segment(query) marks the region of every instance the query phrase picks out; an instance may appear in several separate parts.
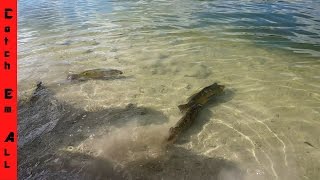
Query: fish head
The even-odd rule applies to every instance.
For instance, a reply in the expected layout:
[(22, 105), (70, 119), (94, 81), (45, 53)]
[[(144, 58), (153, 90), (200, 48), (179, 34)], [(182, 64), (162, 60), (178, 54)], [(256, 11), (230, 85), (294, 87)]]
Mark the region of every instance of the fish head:
[(219, 88), (221, 92), (224, 90), (225, 86), (223, 85), (218, 85)]
[(210, 93), (210, 94), (215, 95), (217, 95), (222, 94), (225, 87), (224, 85), (220, 85), (216, 83), (212, 84), (211, 87), (210, 85), (208, 89)]
[(167, 139), (167, 141), (173, 141), (176, 137), (178, 133), (178, 128), (176, 127), (171, 127), (169, 130), (169, 135)]

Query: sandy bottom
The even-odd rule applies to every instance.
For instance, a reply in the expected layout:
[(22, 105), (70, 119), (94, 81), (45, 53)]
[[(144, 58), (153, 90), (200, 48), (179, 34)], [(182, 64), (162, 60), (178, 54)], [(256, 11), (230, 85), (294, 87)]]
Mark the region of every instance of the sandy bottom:
[[(282, 180), (305, 179), (316, 180), (320, 175), (320, 131), (320, 89), (319, 58), (309, 58), (296, 54), (269, 49), (262, 49), (247, 43), (218, 41), (197, 37), (173, 40), (169, 37), (134, 39), (119, 37), (107, 39), (110, 34), (101, 37), (96, 35), (81, 35), (62, 40), (55, 37), (34, 41), (32, 45), (22, 45), (19, 62), (19, 97), (20, 101), (19, 118), (19, 177), (23, 179), (186, 179), (253, 179), (277, 179)], [(215, 82), (225, 85), (226, 89), (223, 95), (214, 99), (204, 108), (191, 128), (179, 137), (178, 142), (168, 149), (163, 148), (163, 140), (167, 135), (169, 127), (173, 126), (182, 116), (176, 106), (185, 102), (188, 97), (202, 88)], [(65, 80), (68, 72), (78, 72), (94, 68), (116, 68), (123, 71), (127, 78), (107, 81), (89, 81), (77, 83), (70, 83)], [(35, 82), (42, 80), (48, 89), (39, 100), (32, 104), (27, 102), (35, 87)]]

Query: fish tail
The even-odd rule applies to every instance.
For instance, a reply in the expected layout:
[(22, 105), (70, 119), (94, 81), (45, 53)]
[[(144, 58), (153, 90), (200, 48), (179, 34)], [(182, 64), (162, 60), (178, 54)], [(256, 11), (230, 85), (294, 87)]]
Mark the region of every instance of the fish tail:
[(181, 112), (185, 112), (189, 107), (189, 105), (187, 104), (181, 104), (183, 105), (179, 105), (178, 107)]
[(173, 141), (174, 140), (176, 136), (174, 135), (170, 135), (167, 137), (167, 141)]
[(176, 141), (178, 134), (176, 134), (172, 133), (174, 134), (169, 134), (169, 135), (166, 139), (166, 143), (168, 144), (172, 144)]

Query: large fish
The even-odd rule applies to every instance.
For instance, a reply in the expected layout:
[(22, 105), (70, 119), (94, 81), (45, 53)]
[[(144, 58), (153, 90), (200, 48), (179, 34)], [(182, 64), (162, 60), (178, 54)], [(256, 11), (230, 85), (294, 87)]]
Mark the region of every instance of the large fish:
[(188, 103), (186, 104), (179, 105), (178, 108), (179, 108), (181, 112), (185, 112), (187, 110), (191, 107), (195, 105), (203, 105), (205, 104), (214, 96), (222, 94), (223, 91), (225, 86), (221, 85), (219, 85), (216, 83), (213, 84), (204, 88), (199, 92), (195, 94), (188, 98)]
[(82, 72), (78, 74), (69, 74), (67, 78), (69, 80), (74, 80), (83, 81), (91, 79), (97, 79), (104, 80), (121, 78), (121, 76), (119, 75), (123, 74), (123, 72), (119, 70), (113, 69), (90, 69), (92, 70), (87, 70)]
[(174, 142), (177, 138), (180, 133), (186, 129), (191, 126), (191, 125), (195, 120), (199, 113), (203, 105), (195, 104), (187, 110), (186, 114), (177, 122), (175, 126), (170, 128), (169, 131), (169, 135), (167, 139), (166, 138), (167, 142)]

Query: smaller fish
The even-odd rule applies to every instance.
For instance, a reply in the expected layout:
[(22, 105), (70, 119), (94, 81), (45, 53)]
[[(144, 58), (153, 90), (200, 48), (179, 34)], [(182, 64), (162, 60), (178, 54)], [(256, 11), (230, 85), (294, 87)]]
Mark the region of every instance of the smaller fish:
[(305, 141), (304, 143), (314, 148), (317, 148), (310, 143), (310, 142)]
[(195, 120), (199, 113), (202, 107), (202, 105), (196, 104), (191, 107), (190, 107), (184, 116), (177, 122), (175, 126), (170, 128), (169, 131), (169, 135), (167, 139), (166, 138), (167, 142), (173, 142), (177, 139), (178, 135), (186, 129), (191, 126), (191, 125)]
[(223, 91), (225, 87), (224, 85), (219, 85), (216, 83), (213, 84), (204, 88), (199, 92), (195, 94), (188, 98), (189, 103), (180, 105), (177, 107), (179, 108), (181, 112), (185, 112), (187, 110), (191, 107), (197, 104), (202, 105), (206, 104), (210, 99), (211, 98), (214, 96), (222, 94)]
[(119, 70), (113, 69), (90, 69), (92, 70), (87, 70), (82, 72), (78, 74), (69, 74), (67, 78), (68, 80), (75, 81), (73, 80), (83, 81), (93, 79), (106, 80), (119, 78), (123, 77), (119, 75), (123, 74), (123, 72)]

